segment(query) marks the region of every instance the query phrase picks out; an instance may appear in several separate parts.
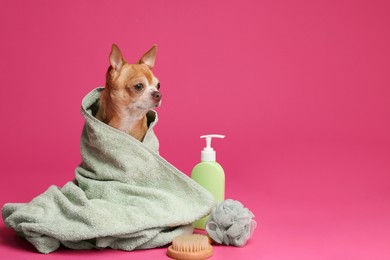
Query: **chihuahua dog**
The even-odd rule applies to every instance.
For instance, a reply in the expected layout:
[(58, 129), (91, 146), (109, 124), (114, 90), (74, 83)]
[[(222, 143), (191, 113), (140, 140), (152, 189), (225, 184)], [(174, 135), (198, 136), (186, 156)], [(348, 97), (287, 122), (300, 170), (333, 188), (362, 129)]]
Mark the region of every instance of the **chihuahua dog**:
[(154, 66), (157, 49), (156, 44), (140, 58), (139, 63), (133, 64), (128, 64), (124, 59), (120, 50), (117, 45), (113, 44), (109, 58), (110, 64), (106, 74), (106, 82), (105, 87), (100, 96), (99, 107), (96, 117), (103, 122), (111, 126), (129, 134), (140, 141), (142, 141), (148, 128), (146, 115), (149, 110), (160, 106), (162, 95), (159, 90), (160, 88), (160, 82), (151, 71)]

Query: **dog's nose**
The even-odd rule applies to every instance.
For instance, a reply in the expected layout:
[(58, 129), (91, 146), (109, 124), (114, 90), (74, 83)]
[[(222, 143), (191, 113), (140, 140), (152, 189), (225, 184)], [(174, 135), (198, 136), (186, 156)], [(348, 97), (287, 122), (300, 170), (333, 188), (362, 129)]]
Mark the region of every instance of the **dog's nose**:
[(152, 93), (152, 96), (155, 101), (160, 101), (162, 96), (162, 94), (158, 91), (156, 91)]

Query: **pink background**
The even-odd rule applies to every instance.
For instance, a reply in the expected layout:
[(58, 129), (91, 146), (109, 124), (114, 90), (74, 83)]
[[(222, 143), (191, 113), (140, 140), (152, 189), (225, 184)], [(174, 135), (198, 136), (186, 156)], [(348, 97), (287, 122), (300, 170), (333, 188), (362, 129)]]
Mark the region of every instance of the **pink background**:
[[(117, 43), (129, 62), (135, 62), (154, 43), (159, 44), (155, 73), (162, 83), (163, 105), (158, 109), (160, 120), (156, 130), (160, 140), (162, 156), (187, 174), (198, 161), (203, 144), (198, 136), (209, 133), (226, 134), (226, 139), (214, 141), (218, 160), (226, 171), (226, 197), (239, 200), (254, 213), (259, 226), (251, 240), (242, 248), (216, 246), (214, 259), (390, 259), (390, 245), (390, 2), (386, 0), (289, 1), (283, 0), (237, 1), (42, 1), (0, 0), (0, 76), (1, 81), (0, 104), (0, 205), (9, 202), (27, 202), (53, 184), (61, 186), (74, 177), (73, 172), (80, 160), (79, 142), (83, 121), (79, 111), (82, 97), (95, 87), (103, 85), (111, 43)], [(19, 238), (0, 221), (0, 259), (83, 259), (88, 255), (100, 260), (110, 257), (117, 259), (165, 259), (165, 248), (133, 252), (108, 250), (73, 251), (62, 248), (46, 257), (37, 253), (29, 243)]]

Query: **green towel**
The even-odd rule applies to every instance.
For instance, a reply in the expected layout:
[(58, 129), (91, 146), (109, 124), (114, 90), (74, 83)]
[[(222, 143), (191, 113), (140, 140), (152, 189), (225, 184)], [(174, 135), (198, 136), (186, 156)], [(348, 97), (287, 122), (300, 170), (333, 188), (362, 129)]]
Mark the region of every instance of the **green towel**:
[(81, 138), (82, 163), (75, 170), (75, 180), (69, 182), (62, 187), (52, 186), (28, 203), (9, 203), (4, 205), (2, 213), (5, 224), (32, 243), (40, 253), (49, 253), (55, 251), (61, 244), (72, 249), (110, 248), (124, 250), (144, 249), (158, 247), (168, 244), (178, 235), (192, 233), (193, 229), (191, 223), (200, 218), (208, 215), (215, 202), (211, 194), (158, 155), (158, 141), (152, 129), (157, 121), (156, 111), (149, 111), (148, 116), (150, 126), (142, 143), (127, 134), (102, 123), (93, 116), (97, 113), (99, 94), (103, 88), (96, 88), (83, 99), (81, 109), (85, 122)]

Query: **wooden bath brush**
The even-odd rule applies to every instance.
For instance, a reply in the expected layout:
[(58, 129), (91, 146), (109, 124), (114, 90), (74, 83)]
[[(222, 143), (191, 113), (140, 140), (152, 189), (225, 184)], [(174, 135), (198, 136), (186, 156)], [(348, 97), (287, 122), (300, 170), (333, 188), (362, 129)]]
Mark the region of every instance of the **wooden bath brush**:
[(190, 235), (185, 235), (179, 236), (173, 239), (172, 245), (168, 247), (167, 255), (172, 258), (178, 260), (197, 260), (206, 259), (213, 255), (213, 249), (209, 242), (209, 238), (207, 236), (198, 234), (192, 234)]

